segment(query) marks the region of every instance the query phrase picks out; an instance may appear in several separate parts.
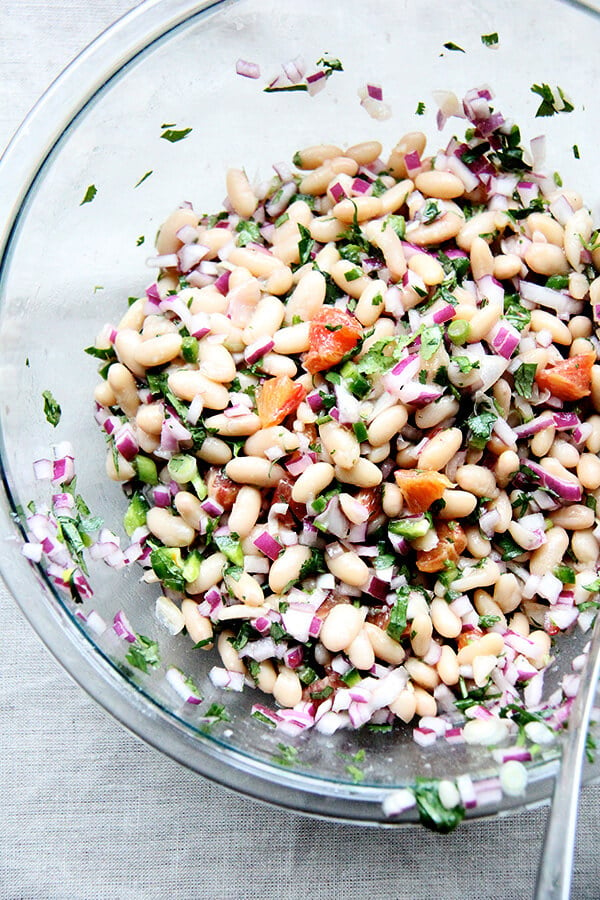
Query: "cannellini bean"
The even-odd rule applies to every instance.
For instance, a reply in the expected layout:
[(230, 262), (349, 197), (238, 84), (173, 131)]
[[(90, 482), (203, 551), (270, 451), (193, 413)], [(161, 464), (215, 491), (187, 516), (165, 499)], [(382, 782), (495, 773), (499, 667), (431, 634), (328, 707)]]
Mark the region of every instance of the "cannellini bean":
[(315, 217), (310, 224), (309, 230), (312, 238), (322, 243), (328, 244), (329, 242), (338, 240), (344, 233), (347, 229), (347, 225), (331, 215)]
[(204, 406), (210, 409), (225, 409), (229, 403), (229, 393), (226, 387), (211, 380), (197, 370), (189, 369), (178, 369), (168, 374), (168, 387), (178, 398), (191, 402), (198, 393), (202, 398)]
[(188, 598), (184, 598), (181, 608), (187, 632), (194, 644), (198, 644), (208, 640), (210, 642), (202, 645), (202, 649), (207, 650), (212, 648), (213, 628), (210, 619), (200, 614), (197, 602)]
[(158, 234), (156, 242), (156, 249), (159, 254), (166, 254), (175, 252), (181, 247), (182, 243), (177, 236), (177, 231), (185, 225), (189, 225), (193, 227), (197, 227), (199, 222), (199, 217), (194, 211), (188, 208), (180, 208), (171, 213), (162, 225)]
[(334, 206), (332, 211), (333, 215), (341, 221), (348, 224), (352, 223), (355, 218), (359, 222), (370, 220), (376, 218), (382, 214), (382, 204), (380, 198), (371, 196), (359, 196), (352, 199), (345, 199), (341, 201)]
[(99, 405), (107, 407), (115, 405), (117, 402), (116, 397), (108, 381), (104, 380), (99, 382), (94, 389), (94, 399)]
[[(478, 236), (472, 242), (470, 250), (470, 258), (473, 277), (475, 281), (485, 276), (493, 275), (494, 271), (494, 258), (486, 241)], [(519, 269), (520, 267), (520, 259), (519, 261)]]
[(567, 549), (569, 544), (569, 539), (567, 533), (564, 528), (557, 525), (546, 532), (546, 542), (542, 546), (531, 553), (529, 565), (531, 574), (541, 576), (550, 571), (560, 564)]
[(405, 661), (404, 666), (412, 680), (418, 685), (428, 690), (433, 690), (439, 684), (440, 678), (435, 668), (417, 659), (410, 658)]
[(434, 244), (438, 244), (456, 237), (463, 227), (464, 221), (462, 217), (453, 212), (449, 211), (442, 216), (427, 224), (421, 224), (411, 230), (406, 239), (419, 246), (428, 246)]
[(194, 581), (186, 585), (186, 593), (193, 595), (204, 593), (221, 581), (227, 560), (223, 553), (217, 552), (203, 559), (200, 566), (200, 572)]
[(388, 442), (403, 429), (408, 420), (408, 413), (406, 407), (396, 404), (380, 413), (371, 423), (367, 431), (368, 442), (374, 447), (378, 447)]
[(403, 689), (395, 700), (389, 705), (392, 712), (405, 723), (409, 723), (414, 717), (416, 713), (417, 703), (417, 694), (411, 685), (410, 688)]
[(131, 329), (123, 329), (117, 333), (114, 343), (114, 345), (118, 360), (123, 364), (136, 376), (141, 377), (145, 377), (145, 368), (136, 361), (136, 351), (143, 341), (142, 337), (138, 332)]
[(363, 326), (368, 327), (374, 324), (384, 310), (384, 297), (387, 290), (387, 285), (381, 279), (370, 280), (369, 285), (362, 291), (355, 310), (355, 316), (360, 321)]
[(140, 404), (136, 383), (129, 369), (120, 363), (113, 363), (109, 368), (107, 377), (108, 383), (116, 399), (116, 401), (126, 415), (131, 418), (135, 416)]
[(147, 300), (145, 296), (135, 300), (122, 317), (117, 326), (117, 331), (128, 329), (139, 332), (144, 322), (145, 316), (145, 311)]
[(249, 534), (256, 523), (261, 510), (262, 498), (261, 492), (257, 489), (248, 485), (244, 485), (239, 491), (233, 505), (230, 513), (228, 525), (231, 531), (237, 533), (241, 539)]
[(469, 252), (474, 239), (482, 235), (486, 235), (495, 233), (497, 229), (497, 216), (495, 212), (491, 210), (477, 213), (473, 216), (465, 223), (461, 221), (459, 231), (456, 236), (459, 247)]
[(374, 487), (380, 484), (382, 480), (382, 474), (380, 468), (375, 464), (366, 459), (361, 457), (352, 468), (343, 468), (336, 464), (334, 474), (337, 479), (342, 482), (360, 487)]
[(159, 435), (161, 431), (164, 418), (164, 408), (162, 404), (158, 403), (152, 403), (139, 406), (136, 415), (136, 425), (151, 435)]
[(579, 451), (571, 444), (562, 438), (556, 437), (551, 447), (548, 455), (552, 458), (557, 460), (565, 467), (569, 469), (577, 468), (580, 456)]
[(502, 306), (495, 304), (489, 304), (489, 305), (477, 311), (472, 317), (469, 323), (468, 343), (475, 343), (481, 341), (498, 321), (502, 313)]
[(493, 498), (498, 495), (498, 490), (496, 486), (496, 480), (491, 470), (481, 466), (469, 464), (458, 467), (456, 472), (455, 479), (461, 488), (469, 491), (479, 497), (484, 497)]
[(320, 439), (335, 465), (347, 470), (353, 468), (357, 463), (360, 457), (360, 446), (353, 432), (333, 421), (322, 424), (319, 428)]
[(572, 340), (572, 336), (570, 331), (566, 324), (562, 322), (554, 315), (544, 310), (532, 310), (531, 317), (530, 330), (537, 332), (544, 330), (550, 332), (555, 343), (567, 346), (571, 344)]
[(493, 632), (489, 632), (478, 639), (467, 644), (458, 651), (457, 655), (457, 659), (459, 666), (472, 664), (474, 659), (478, 656), (498, 656), (504, 651), (504, 638), (499, 633)]
[(148, 510), (146, 524), (150, 531), (164, 544), (168, 547), (187, 547), (193, 542), (195, 535), (195, 530), (191, 527), (181, 518), (172, 514), (168, 509), (154, 507)]
[(406, 655), (402, 646), (388, 635), (386, 631), (375, 625), (367, 622), (364, 626), (364, 632), (368, 637), (377, 658), (394, 665), (400, 665), (404, 660)]
[(528, 216), (525, 222), (527, 231), (530, 237), (538, 233), (544, 236), (547, 242), (562, 248), (564, 241), (564, 231), (562, 226), (548, 213), (544, 213), (534, 212)]
[(167, 334), (176, 334), (178, 331), (177, 326), (174, 322), (169, 320), (162, 316), (154, 315), (149, 315), (145, 319), (141, 333), (144, 341), (148, 341), (149, 339)]
[(404, 135), (392, 151), (388, 160), (387, 167), (388, 171), (396, 178), (405, 178), (407, 174), (406, 166), (404, 160), (405, 156), (415, 150), (422, 159), (426, 144), (426, 136), (421, 132), (411, 132)]
[[(325, 279), (321, 272), (311, 269), (301, 277), (284, 309), (286, 323), (291, 324), (295, 316), (299, 315), (304, 323), (312, 320), (322, 307), (326, 293), (326, 284)], [(275, 330), (280, 328), (282, 322), (278, 322)], [(274, 330), (268, 333), (273, 334)]]
[(244, 664), (238, 656), (237, 652), (231, 644), (231, 640), (235, 638), (234, 633), (228, 629), (221, 632), (217, 640), (217, 648), (222, 661), (225, 668), (234, 672), (245, 673), (246, 671)]
[(475, 559), (482, 559), (488, 557), (491, 551), (491, 542), (482, 536), (477, 526), (473, 526), (465, 529), (468, 551)]
[(360, 587), (366, 584), (370, 577), (368, 568), (361, 558), (353, 551), (347, 551), (337, 556), (332, 557), (326, 556), (326, 563), (327, 567), (332, 574), (341, 581), (354, 586)]
[(513, 612), (521, 603), (522, 596), (518, 581), (516, 577), (513, 573), (502, 573), (498, 579), (494, 587), (493, 600), (504, 613)]
[(359, 608), (347, 603), (340, 603), (333, 607), (325, 619), (319, 636), (322, 644), (333, 653), (338, 652), (349, 647), (362, 629), (366, 613), (366, 608)]
[(446, 644), (442, 648), (441, 654), (436, 667), (438, 675), (443, 683), (450, 686), (458, 683), (459, 679), (459, 667), (455, 651), (450, 645)]
[(597, 538), (594, 536), (593, 529), (579, 530), (574, 532), (571, 538), (571, 548), (574, 555), (578, 562), (587, 565), (595, 565), (600, 553), (600, 547)]
[(375, 663), (375, 654), (371, 643), (364, 630), (361, 630), (349, 646), (346, 651), (350, 661), (355, 668), (365, 671), (369, 671)]
[(402, 494), (399, 488), (396, 484), (388, 483), (383, 484), (383, 498), (382, 503), (383, 511), (388, 518), (394, 518), (398, 516), (402, 510), (403, 506), (403, 501)]
[(500, 574), (500, 570), (498, 565), (493, 559), (487, 559), (483, 564), (476, 568), (467, 567), (463, 572), (460, 578), (453, 581), (453, 589), (462, 592), (473, 590), (475, 588), (488, 586), (494, 584), (497, 580)]
[(282, 554), (272, 563), (269, 573), (269, 586), (274, 594), (282, 594), (287, 585), (299, 579), (301, 570), (304, 565), (311, 557), (311, 551), (309, 547), (298, 544), (286, 548)]
[(295, 502), (306, 503), (314, 499), (328, 486), (333, 479), (335, 472), (334, 467), (328, 463), (324, 462), (317, 462), (307, 468), (297, 479), (292, 490), (292, 498)]
[(463, 518), (471, 514), (477, 505), (477, 498), (470, 492), (454, 489), (446, 489), (442, 495), (445, 505), (438, 514), (441, 519), (447, 520)]
[(226, 181), (227, 193), (232, 206), (236, 213), (244, 218), (248, 218), (252, 216), (258, 205), (258, 200), (251, 187), (245, 172), (240, 169), (232, 168), (227, 171)]
[(310, 339), (309, 334), (310, 326), (309, 322), (302, 323), (282, 328), (275, 332), (273, 336), (274, 346), (274, 350), (278, 353), (286, 355), (292, 355), (303, 352), (309, 349), (310, 345)]
[(258, 664), (258, 673), (256, 678), (256, 682), (259, 689), (265, 693), (273, 693), (278, 674), (273, 665), (269, 660), (264, 660)]
[(362, 270), (349, 260), (341, 259), (331, 267), (331, 276), (339, 287), (343, 291), (353, 298), (358, 299), (362, 293), (370, 284), (370, 280), (368, 276), (362, 274)]
[(416, 253), (408, 260), (408, 268), (421, 277), (426, 286), (431, 286), (440, 284), (444, 281), (445, 274), (442, 266), (435, 258), (426, 253)]
[(392, 227), (386, 227), (386, 222), (384, 219), (383, 222), (379, 221), (370, 222), (366, 227), (366, 232), (369, 240), (377, 246), (382, 252), (387, 266), (390, 271), (391, 280), (397, 282), (402, 278), (406, 271), (407, 265), (401, 241)]
[(551, 513), (551, 518), (555, 526), (559, 526), (567, 530), (575, 531), (588, 529), (592, 527), (595, 521), (595, 512), (590, 508), (580, 504), (574, 504), (557, 510)]
[(419, 456), (419, 468), (435, 471), (441, 471), (459, 450), (462, 442), (462, 434), (459, 428), (450, 428), (439, 432), (430, 439), (421, 452)]
[(295, 671), (287, 667), (283, 667), (280, 671), (273, 686), (273, 695), (275, 699), (282, 707), (291, 708), (301, 701), (302, 697), (302, 685), (298, 676)]
[(199, 531), (201, 520), (206, 518), (206, 514), (203, 510), (200, 501), (197, 496), (189, 492), (181, 490), (175, 495), (174, 502), (177, 511), (185, 523), (196, 531)]
[(530, 269), (536, 273), (548, 276), (556, 274), (566, 274), (569, 270), (569, 265), (561, 248), (549, 243), (532, 242), (527, 249), (524, 256), (525, 262)]
[(213, 382), (229, 384), (236, 377), (236, 366), (230, 352), (222, 345), (208, 342), (204, 340), (199, 343), (198, 363), (200, 372)]
[(581, 260), (581, 256), (584, 245), (588, 244), (592, 235), (593, 225), (592, 218), (588, 210), (582, 207), (573, 214), (568, 220), (565, 225), (564, 248), (567, 261), (574, 270), (581, 271), (583, 267)]
[(344, 155), (354, 160), (358, 165), (365, 166), (374, 161), (382, 154), (382, 146), (380, 142), (374, 140), (370, 140), (352, 146), (344, 151)]
[(592, 334), (593, 326), (591, 320), (582, 315), (572, 317), (568, 323), (568, 327), (573, 339), (574, 340), (581, 337), (587, 338)]
[(415, 411), (414, 416), (415, 425), (422, 430), (427, 430), (451, 419), (456, 415), (459, 409), (459, 402), (452, 396), (443, 396), (438, 400), (423, 407)]
[(248, 456), (265, 456), (267, 451), (275, 447), (289, 453), (299, 448), (299, 439), (297, 435), (281, 425), (260, 429), (248, 438), (244, 445), (244, 453)]
[(520, 467), (520, 463), (519, 458), (516, 452), (512, 450), (507, 450), (500, 454), (494, 467), (494, 471), (497, 484), (502, 488), (506, 486)]
[(237, 575), (228, 575), (226, 571), (224, 578), (225, 584), (228, 590), (243, 604), (252, 607), (259, 607), (263, 605), (264, 601), (264, 594), (261, 586), (256, 579), (251, 574), (244, 572)]
[(465, 191), (463, 182), (454, 174), (442, 170), (430, 169), (432, 170), (420, 172), (415, 179), (415, 187), (425, 195), (431, 197), (447, 200), (453, 199), (462, 196)]
[(600, 460), (595, 454), (589, 453), (582, 453), (577, 464), (577, 475), (580, 482), (586, 490), (597, 490), (600, 486)]
[(421, 657), (425, 655), (431, 643), (433, 628), (431, 617), (427, 614), (417, 614), (412, 621), (410, 639), (413, 652), (417, 656)]
[(225, 466), (225, 474), (234, 481), (244, 484), (249, 484), (261, 487), (272, 487), (276, 486), (285, 473), (282, 467), (269, 461), (269, 460), (256, 457), (245, 457), (241, 456), (233, 459)]
[[(135, 476), (135, 469), (120, 453), (114, 454), (111, 449), (106, 456), (106, 462), (105, 466), (107, 475), (112, 481), (123, 482), (128, 481)], [(116, 456), (116, 465), (115, 460), (114, 456)]]
[(201, 447), (197, 452), (197, 456), (204, 461), (214, 465), (225, 465), (232, 457), (232, 451), (228, 444), (212, 435), (208, 435), (203, 442)]
[(493, 274), (496, 279), (501, 280), (506, 280), (515, 277), (520, 274), (523, 264), (521, 258), (515, 254), (507, 254), (496, 256), (493, 261)]
[(388, 188), (384, 193), (380, 195), (381, 207), (382, 214), (394, 213), (404, 205), (407, 197), (413, 189), (413, 182), (408, 178), (399, 182)]
[(306, 170), (316, 169), (326, 161), (340, 156), (344, 153), (337, 145), (320, 144), (307, 147), (296, 152), (294, 156), (294, 163), (298, 168)]

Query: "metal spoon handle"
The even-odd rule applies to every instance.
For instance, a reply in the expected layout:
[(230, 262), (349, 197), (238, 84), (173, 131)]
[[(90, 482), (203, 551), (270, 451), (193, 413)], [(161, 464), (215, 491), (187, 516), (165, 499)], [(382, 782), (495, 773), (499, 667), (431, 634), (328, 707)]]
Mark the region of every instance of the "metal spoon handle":
[(569, 900), (575, 843), (579, 794), (588, 725), (595, 698), (596, 688), (600, 672), (600, 612), (596, 619), (586, 664), (582, 673), (579, 689), (569, 717), (568, 734), (564, 747), (549, 814), (536, 885), (535, 900)]

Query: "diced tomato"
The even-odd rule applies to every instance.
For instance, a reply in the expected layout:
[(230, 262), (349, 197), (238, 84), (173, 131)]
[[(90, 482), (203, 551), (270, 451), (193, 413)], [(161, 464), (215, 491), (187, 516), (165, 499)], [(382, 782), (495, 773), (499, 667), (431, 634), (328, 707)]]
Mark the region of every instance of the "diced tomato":
[(304, 367), (312, 374), (328, 369), (340, 362), (345, 355), (355, 348), (363, 334), (362, 326), (354, 316), (343, 310), (328, 306), (323, 308), (311, 322), (309, 331), (310, 347), (304, 358)]
[(589, 352), (571, 357), (541, 371), (536, 374), (535, 380), (540, 390), (548, 389), (553, 396), (565, 401), (573, 401), (589, 396), (591, 392), (591, 371), (597, 355), (593, 352)]
[(457, 639), (457, 646), (459, 650), (471, 643), (480, 639), (483, 635), (483, 631), (477, 627), (468, 629), (461, 632)]
[(288, 415), (295, 411), (306, 395), (306, 388), (285, 375), (266, 380), (259, 388), (256, 399), (258, 414), (263, 428), (281, 424)]
[(441, 498), (444, 492), (451, 484), (448, 478), (439, 472), (426, 470), (414, 469), (404, 470), (400, 469), (393, 473), (409, 512), (418, 513), (425, 512), (435, 501)]
[(436, 527), (438, 542), (437, 546), (431, 550), (425, 551), (417, 551), (417, 558), (416, 562), (417, 568), (421, 571), (429, 573), (443, 571), (446, 566), (446, 562), (456, 564), (467, 544), (466, 537), (464, 531), (458, 522), (451, 521), (439, 523)]
[(228, 478), (220, 469), (215, 468), (211, 468), (207, 475), (207, 489), (209, 497), (217, 502), (227, 511), (231, 510), (240, 489), (241, 485)]
[(272, 504), (287, 504), (290, 510), (283, 516), (278, 516), (281, 525), (292, 529), (297, 527), (296, 523), (292, 515), (292, 513), (301, 521), (306, 515), (306, 505), (292, 500), (292, 492), (294, 481), (291, 475), (286, 473), (281, 477), (273, 494)]

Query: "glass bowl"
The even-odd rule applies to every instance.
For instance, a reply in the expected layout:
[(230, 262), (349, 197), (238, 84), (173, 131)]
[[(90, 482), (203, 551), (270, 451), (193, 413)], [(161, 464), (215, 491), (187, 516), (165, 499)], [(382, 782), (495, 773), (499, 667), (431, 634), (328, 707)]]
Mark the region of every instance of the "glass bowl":
[[(30, 500), (47, 501), (47, 485), (34, 479), (32, 464), (57, 440), (70, 440), (75, 451), (79, 490), (94, 513), (117, 529), (127, 504), (122, 492), (104, 476), (104, 440), (94, 424), (92, 395), (97, 378), (95, 361), (83, 353), (105, 323), (118, 320), (130, 294), (138, 296), (153, 277), (144, 264), (161, 221), (184, 199), (206, 212), (221, 208), (227, 167), (243, 165), (250, 176), (268, 176), (272, 162), (291, 158), (299, 147), (323, 141), (346, 145), (375, 137), (390, 149), (406, 130), (425, 130), (432, 144), (438, 142), (432, 91), (446, 88), (459, 95), (485, 82), (495, 90), (497, 107), (520, 123), (525, 140), (547, 133), (550, 170), (560, 170), (565, 183), (579, 190), (597, 217), (600, 201), (596, 156), (599, 17), (583, 5), (544, 0), (440, 4), (434, 0), (371, 5), (352, 0), (332, 0), (325, 16), (321, 2), (148, 0), (123, 18), (91, 45), (47, 92), (20, 129), (0, 164), (1, 279), (0, 284), (0, 392), (2, 488), (0, 559), (3, 576), (33, 628), (76, 681), (131, 731), (191, 769), (255, 798), (313, 814), (366, 823), (388, 823), (381, 802), (394, 790), (413, 783), (417, 776), (440, 778), (469, 774), (477, 786), (498, 773), (488, 750), (438, 741), (429, 749), (414, 744), (410, 728), (391, 734), (343, 731), (329, 737), (313, 732), (289, 740), (249, 716), (256, 693), (224, 694), (213, 687), (206, 675), (215, 658), (192, 649), (191, 641), (169, 636), (153, 617), (158, 588), (138, 583), (139, 571), (116, 572), (100, 563), (90, 564), (94, 597), (81, 609), (56, 590), (42, 569), (22, 557), (19, 513)], [(326, 53), (343, 61), (344, 69), (314, 98), (305, 93), (265, 93), (261, 88), (282, 63), (301, 55), (311, 64)], [(146, 676), (124, 663), (124, 645), (111, 629), (99, 636), (84, 619), (92, 607), (109, 622), (123, 608), (136, 630), (159, 641), (163, 666)], [(555, 750), (530, 764), (526, 795), (500, 798), (492, 792), (468, 816), (490, 815), (547, 800), (557, 764)], [(546, 82), (560, 85), (574, 101), (574, 112), (542, 120), (534, 118), (539, 101), (529, 86)], [(198, 708), (182, 702), (163, 677), (171, 664), (194, 676), (205, 698)], [(367, 82), (381, 83), (394, 115), (376, 122), (360, 106), (357, 90)], [(548, 692), (568, 668), (587, 638), (577, 633), (559, 639)], [(45, 420), (41, 393), (48, 388), (61, 403), (63, 417), (55, 431)], [(261, 80), (242, 79), (235, 70), (238, 57), (261, 64)], [(225, 705), (229, 719), (208, 728), (202, 717), (212, 702)], [(165, 127), (193, 130), (177, 143), (159, 139)], [(486, 47), (480, 35), (498, 32), (498, 48)], [(393, 820), (395, 825), (418, 820), (413, 808)], [(298, 754), (281, 758), (280, 741), (293, 744)], [(92, 202), (81, 203), (92, 184), (97, 192)], [(599, 764), (588, 768), (587, 778), (600, 776)], [(425, 115), (415, 117), (418, 103), (426, 103)]]

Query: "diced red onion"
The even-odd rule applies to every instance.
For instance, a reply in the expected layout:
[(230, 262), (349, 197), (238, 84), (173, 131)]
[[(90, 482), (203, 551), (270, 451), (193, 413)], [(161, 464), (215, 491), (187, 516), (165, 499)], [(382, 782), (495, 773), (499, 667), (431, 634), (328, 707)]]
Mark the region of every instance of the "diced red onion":
[(451, 304), (447, 304), (433, 312), (432, 317), (434, 323), (441, 324), (446, 322), (454, 318), (456, 313), (455, 307)]
[(114, 616), (113, 625), (113, 629), (118, 636), (130, 643), (135, 643), (136, 639), (136, 635), (132, 628), (126, 615), (123, 610), (119, 610)]
[(258, 79), (260, 76), (260, 68), (258, 64), (242, 59), (238, 59), (236, 63), (236, 74), (252, 79)]
[(250, 365), (254, 364), (266, 354), (272, 350), (274, 346), (274, 342), (271, 337), (267, 335), (258, 339), (246, 347), (244, 351), (244, 357), (247, 363)]
[(154, 257), (150, 257), (146, 259), (146, 266), (154, 268), (177, 268), (179, 260), (178, 259), (177, 253), (169, 253), (167, 254), (161, 254)]
[(582, 495), (582, 489), (578, 482), (562, 480), (550, 473), (532, 459), (522, 459), (521, 464), (529, 468), (533, 473), (539, 477), (541, 483), (547, 488), (553, 491), (564, 500), (575, 502), (580, 502)]
[(267, 531), (263, 531), (252, 543), (267, 557), (272, 560), (276, 560), (281, 552), (282, 547)]
[(238, 692), (242, 692), (244, 685), (244, 677), (243, 673), (231, 671), (221, 667), (214, 666), (209, 672), (209, 677), (212, 683), (215, 687)]
[(184, 675), (178, 668), (171, 666), (166, 670), (166, 680), (179, 696), (186, 702), (195, 705), (201, 704), (202, 696), (198, 691), (191, 688)]

